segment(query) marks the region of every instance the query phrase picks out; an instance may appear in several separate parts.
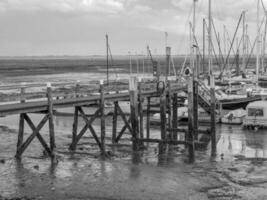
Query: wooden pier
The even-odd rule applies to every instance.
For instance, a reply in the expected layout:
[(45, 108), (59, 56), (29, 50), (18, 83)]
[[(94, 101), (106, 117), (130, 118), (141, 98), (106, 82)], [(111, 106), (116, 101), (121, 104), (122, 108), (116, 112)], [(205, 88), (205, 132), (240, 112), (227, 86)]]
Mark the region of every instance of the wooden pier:
[[(50, 156), (53, 162), (56, 160), (56, 147), (55, 134), (57, 134), (54, 125), (54, 117), (56, 109), (74, 107), (73, 120), (73, 127), (70, 131), (72, 138), (70, 146), (70, 151), (75, 151), (78, 144), (86, 132), (89, 131), (99, 148), (101, 154), (104, 158), (106, 154), (105, 102), (113, 103), (114, 110), (112, 118), (112, 143), (117, 145), (127, 129), (130, 133), (132, 138), (132, 145), (133, 151), (139, 151), (144, 145), (144, 143), (159, 143), (161, 154), (166, 150), (166, 145), (184, 145), (188, 151), (189, 160), (194, 163), (195, 146), (198, 142), (198, 134), (202, 133), (207, 134), (212, 136), (212, 143), (216, 142), (215, 126), (212, 119), (211, 130), (199, 130), (195, 111), (190, 114), (188, 130), (179, 128), (177, 114), (179, 93), (182, 91), (188, 91), (190, 100), (189, 106), (196, 111), (199, 102), (193, 99), (199, 94), (196, 89), (192, 90), (188, 86), (188, 90), (184, 85), (175, 80), (159, 81), (147, 81), (139, 80), (135, 77), (131, 77), (128, 84), (124, 82), (124, 89), (128, 87), (128, 91), (122, 91), (119, 83), (117, 89), (111, 89), (112, 82), (110, 81), (108, 85), (101, 80), (96, 87), (98, 91), (88, 93), (83, 91), (86, 95), (82, 94), (81, 83), (77, 83), (73, 90), (74, 94), (70, 97), (60, 96), (58, 92), (48, 82), (45, 94), (47, 99), (36, 99), (32, 102), (26, 92), (28, 87), (24, 86), (21, 87), (19, 96), (20, 102), (10, 102), (0, 105), (0, 116), (19, 115), (19, 125), (16, 158), (21, 159), (23, 153), (35, 138), (39, 140), (46, 153)], [(160, 139), (156, 139), (150, 138), (150, 123), (151, 103), (154, 98), (159, 100), (160, 119), (161, 123), (160, 128), (161, 132)], [(119, 104), (120, 101), (130, 101), (130, 115), (128, 116), (124, 113)], [(40, 122), (36, 125), (31, 121), (29, 113), (36, 113), (44, 115)], [(47, 122), (49, 129), (49, 145), (41, 134), (41, 130)], [(88, 116), (84, 111), (84, 107), (89, 107), (91, 106), (97, 106), (98, 108), (92, 116)], [(25, 121), (33, 131), (28, 138), (24, 138)], [(93, 122), (98, 118), (100, 119), (100, 133), (96, 132), (93, 126)], [(211, 116), (215, 117), (215, 104), (211, 102), (204, 105), (209, 105)], [(81, 116), (85, 123), (84, 127), (78, 131), (78, 116)], [(117, 130), (117, 121), (118, 116), (122, 118), (124, 124), (121, 130)], [(178, 140), (177, 136), (178, 132), (185, 134), (184, 140)], [(216, 144), (212, 144), (212, 155), (216, 154)], [(190, 85), (198, 88), (198, 84), (195, 79)], [(146, 125), (142, 122), (146, 116)], [(144, 131), (144, 125), (146, 129), (146, 137)], [(214, 97), (209, 99), (214, 101)]]

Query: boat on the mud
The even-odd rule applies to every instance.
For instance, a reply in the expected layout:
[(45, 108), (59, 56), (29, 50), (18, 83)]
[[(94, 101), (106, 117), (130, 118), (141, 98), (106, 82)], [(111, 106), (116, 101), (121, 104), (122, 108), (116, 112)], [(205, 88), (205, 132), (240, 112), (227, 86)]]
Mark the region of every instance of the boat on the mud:
[(230, 95), (226, 98), (223, 98), (219, 99), (220, 104), (222, 105), (222, 109), (229, 110), (238, 109), (242, 108), (245, 109), (249, 103), (260, 100), (261, 98), (262, 97), (258, 95), (254, 96), (249, 96), (249, 97), (242, 95)]
[[(178, 110), (177, 114), (178, 116), (178, 122), (184, 124), (188, 123), (188, 107), (186, 106), (182, 107), (179, 107)], [(211, 116), (210, 118), (210, 116), (204, 109), (200, 108), (198, 110), (198, 122), (201, 124), (205, 124), (210, 123)], [(152, 125), (160, 125), (160, 113), (157, 113), (153, 115), (151, 121), (150, 121)], [(216, 119), (216, 123), (220, 122), (219, 121), (219, 117), (217, 115)], [(166, 115), (166, 118), (168, 118), (168, 115)]]
[[(211, 118), (209, 114), (210, 113), (207, 113), (204, 109), (200, 107), (199, 109), (198, 107), (198, 123), (201, 124), (206, 124), (210, 123)], [(187, 123), (188, 121), (188, 109), (187, 107), (183, 107), (178, 109), (178, 118), (179, 122), (183, 122)], [(220, 117), (216, 116), (216, 123), (219, 123), (219, 118)], [(179, 113), (179, 109), (181, 109), (181, 110)]]
[[(242, 85), (243, 85), (239, 92), (236, 91), (235, 94), (230, 93), (232, 92), (226, 92), (230, 89), (225, 89), (223, 85), (217, 86), (219, 85), (216, 86), (215, 91), (216, 98), (221, 106), (222, 109), (229, 110), (233, 110), (242, 108), (245, 109), (247, 105), (251, 102), (261, 100), (262, 93), (256, 92), (254, 92), (256, 91), (251, 89), (254, 87), (250, 87), (250, 84), (247, 84), (245, 87), (243, 83)], [(209, 86), (205, 83), (201, 84), (207, 89), (205, 90), (210, 90)]]
[(243, 120), (246, 115), (246, 110), (242, 109), (239, 109), (231, 111), (225, 115), (221, 118), (221, 123), (224, 124), (230, 124), (239, 125), (243, 123)]
[(243, 121), (243, 127), (246, 128), (267, 128), (267, 101), (262, 100), (260, 101), (256, 101), (248, 104), (247, 108), (246, 109), (246, 115)]

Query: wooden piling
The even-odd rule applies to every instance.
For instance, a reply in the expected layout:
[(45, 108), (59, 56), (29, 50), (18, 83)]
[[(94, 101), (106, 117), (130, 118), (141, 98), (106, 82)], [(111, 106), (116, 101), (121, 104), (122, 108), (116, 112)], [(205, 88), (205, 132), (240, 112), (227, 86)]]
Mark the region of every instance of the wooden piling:
[(211, 155), (212, 157), (216, 156), (216, 124), (216, 112), (215, 95), (215, 86), (214, 77), (212, 74), (210, 77), (211, 82), (210, 86), (210, 90), (211, 106), (210, 110), (211, 116), (211, 148)]
[(112, 124), (112, 143), (114, 144), (116, 143), (117, 131), (117, 123), (118, 107), (118, 103), (116, 100), (114, 103), (114, 110), (112, 122), (113, 126)]
[(194, 128), (193, 104), (194, 102), (193, 97), (194, 99), (193, 92), (193, 78), (191, 77), (189, 78), (188, 87), (188, 133), (186, 137), (186, 142), (187, 140), (189, 144), (188, 147), (189, 158), (189, 162), (194, 162), (195, 158), (194, 151)]
[(146, 138), (149, 139), (150, 137), (150, 108), (151, 98), (149, 97), (147, 97), (147, 104), (146, 119)]
[[(18, 137), (17, 144), (16, 158), (19, 159), (21, 158), (20, 149), (23, 143), (24, 131), (24, 114), (22, 114), (24, 113), (20, 114), (19, 125)], [(20, 101), (21, 103), (25, 103), (26, 98), (25, 97), (25, 87), (22, 86), (20, 89)]]
[(76, 150), (76, 146), (77, 142), (76, 141), (77, 137), (78, 121), (78, 111), (79, 111), (78, 107), (75, 107), (74, 116), (73, 126), (72, 135), (72, 142), (70, 146), (70, 150), (74, 150), (72, 151)]
[(166, 138), (166, 121), (167, 123), (166, 116), (166, 95), (165, 90), (162, 95), (160, 97), (160, 111), (161, 127), (161, 139), (165, 140)]
[(26, 102), (25, 91), (26, 88), (23, 86), (20, 88), (20, 101), (21, 103), (25, 103)]
[(194, 65), (193, 74), (193, 127), (194, 139), (197, 140), (198, 140), (198, 75), (199, 61), (199, 55), (197, 55), (196, 64)]
[(48, 103), (49, 123), (49, 130), (50, 142), (50, 146), (51, 156), (52, 162), (54, 162), (56, 157), (55, 156), (55, 147), (56, 147), (55, 143), (55, 139), (54, 124), (53, 106), (53, 99), (52, 94), (51, 83), (47, 83), (47, 97)]
[(24, 114), (20, 114), (19, 125), (18, 138), (17, 143), (17, 147), (16, 156), (14, 156), (18, 159), (21, 159), (21, 155), (20, 150), (23, 143), (24, 131)]
[(80, 85), (80, 81), (77, 81), (76, 85), (75, 86), (75, 97), (79, 97)]
[(132, 132), (133, 144), (133, 150), (136, 151), (138, 150), (138, 141), (137, 143), (138, 135), (138, 121), (137, 104), (137, 82), (136, 77), (130, 77), (129, 84), (130, 101), (131, 115)]
[(100, 109), (100, 119), (101, 136), (100, 141), (101, 139), (101, 147), (102, 145), (101, 151), (101, 155), (104, 156), (105, 156), (105, 115), (104, 111), (105, 107), (104, 100), (104, 81), (102, 80), (100, 80), (100, 105), (99, 103)]
[[(178, 99), (177, 101), (178, 96), (177, 93), (174, 93), (173, 95), (173, 99), (172, 104), (173, 102), (172, 109), (172, 127), (173, 129), (177, 129), (178, 127)], [(178, 131), (173, 131), (173, 138), (171, 139), (176, 140), (178, 139), (177, 132)]]
[[(139, 120), (139, 128), (140, 138), (143, 139), (144, 139), (144, 133), (143, 128), (144, 130), (143, 123), (143, 104), (142, 89), (142, 79), (140, 80), (139, 78), (138, 83), (138, 104)], [(140, 144), (141, 145), (143, 145), (142, 141)]]
[[(167, 101), (167, 105), (168, 121), (168, 128), (171, 128), (172, 124), (172, 117), (171, 106), (172, 108), (171, 103), (171, 83), (169, 79), (167, 82), (167, 87), (168, 91), (167, 96), (168, 97)], [(173, 138), (173, 134), (171, 131), (171, 138)]]
[(165, 71), (166, 74), (165, 79), (165, 83), (167, 83), (169, 74), (170, 72), (170, 61), (171, 51), (171, 47), (168, 47), (167, 45), (166, 50), (166, 73)]
[[(161, 140), (166, 140), (167, 138), (167, 134), (166, 136), (167, 129), (166, 125), (167, 121), (166, 116), (167, 112), (166, 114), (166, 94), (165, 87), (160, 96), (160, 115), (161, 123), (160, 121), (161, 125), (160, 123), (161, 131)], [(160, 143), (159, 144), (159, 154), (161, 154), (165, 153), (166, 148), (166, 144)]]

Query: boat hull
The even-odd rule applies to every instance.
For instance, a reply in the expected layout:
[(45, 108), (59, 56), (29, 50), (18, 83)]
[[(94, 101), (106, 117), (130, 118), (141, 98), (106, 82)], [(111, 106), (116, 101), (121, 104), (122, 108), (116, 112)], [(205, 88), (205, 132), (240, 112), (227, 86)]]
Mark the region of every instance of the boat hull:
[(232, 110), (241, 108), (245, 109), (247, 105), (251, 102), (257, 101), (262, 99), (261, 98), (260, 96), (254, 96), (252, 97), (242, 98), (238, 99), (228, 100), (220, 100), (220, 102), (222, 106), (223, 109), (228, 110)]
[(241, 118), (241, 117), (231, 119), (223, 117), (221, 120), (221, 123), (224, 124), (239, 125), (241, 125), (243, 122), (243, 118), (245, 117)]

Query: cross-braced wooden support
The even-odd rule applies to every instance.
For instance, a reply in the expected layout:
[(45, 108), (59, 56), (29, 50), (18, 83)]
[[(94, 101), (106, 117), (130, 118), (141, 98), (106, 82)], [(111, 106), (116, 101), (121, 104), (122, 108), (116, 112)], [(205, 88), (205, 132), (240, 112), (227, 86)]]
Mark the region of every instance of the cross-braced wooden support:
[(118, 143), (124, 133), (125, 133), (126, 129), (128, 129), (130, 131), (131, 135), (133, 131), (131, 125), (130, 126), (131, 118), (132, 117), (128, 117), (128, 120), (125, 114), (122, 110), (119, 105), (117, 105), (117, 109), (118, 115), (120, 115), (124, 123), (124, 125), (121, 130), (118, 134), (118, 135), (115, 140), (115, 143)]
[[(105, 102), (104, 92), (104, 88), (103, 81), (100, 81), (100, 96), (99, 107), (91, 118), (88, 118), (85, 113), (82, 107), (81, 106), (77, 106), (75, 107), (74, 118), (72, 136), (72, 142), (70, 146), (70, 150), (76, 150), (77, 145), (79, 141), (88, 129), (90, 131), (101, 151), (101, 155), (105, 156), (106, 155), (105, 146), (105, 107), (104, 100)], [(95, 118), (100, 118), (100, 130), (101, 128), (100, 138), (98, 137), (96, 132), (92, 125), (92, 123), (97, 119)], [(80, 131), (78, 135), (77, 133), (78, 129), (78, 121), (79, 113), (81, 116), (86, 123), (84, 126)]]
[[(40, 142), (44, 148), (44, 149), (48, 155), (52, 157), (54, 154), (53, 149), (54, 151), (54, 147), (52, 143), (51, 145), (51, 138), (50, 141), (50, 148), (48, 145), (42, 136), (41, 137), (40, 131), (49, 119), (50, 118), (49, 113), (45, 115), (38, 125), (36, 127), (30, 118), (27, 114), (23, 113), (24, 114), (20, 114), (19, 129), (18, 139), (17, 146), (16, 158), (20, 159), (23, 153), (27, 148), (36, 136)], [(24, 134), (24, 128), (25, 120), (29, 126), (32, 130), (32, 134), (23, 142)]]
[[(21, 159), (21, 157), (23, 153), (27, 148), (36, 136), (44, 148), (47, 154), (51, 157), (52, 161), (55, 161), (55, 135), (54, 131), (53, 114), (53, 108), (52, 95), (51, 86), (52, 85), (48, 84), (47, 89), (48, 108), (45, 112), (47, 113), (45, 115), (38, 125), (36, 127), (34, 124), (28, 115), (28, 114), (24, 113), (20, 114), (19, 127), (16, 156), (17, 159)], [(41, 135), (39, 131), (43, 128), (47, 121), (48, 121), (49, 125), (49, 138), (50, 146), (49, 146)], [(32, 134), (24, 141), (25, 124), (25, 120), (29, 126), (32, 130)], [(22, 103), (24, 102), (23, 100)]]
[[(75, 107), (74, 119), (72, 135), (72, 142), (70, 146), (70, 150), (76, 150), (76, 148), (77, 144), (87, 130), (89, 130), (97, 143), (100, 149), (102, 149), (102, 146), (100, 141), (92, 125), (92, 124), (98, 116), (99, 118), (100, 113), (100, 109), (98, 109), (90, 119), (88, 118), (84, 112), (82, 107), (78, 106)], [(78, 119), (79, 113), (81, 116), (86, 123), (84, 126), (80, 131), (78, 135), (77, 133), (78, 129)]]
[[(142, 138), (143, 139), (143, 111), (141, 99), (141, 87), (139, 87), (139, 95), (137, 95), (137, 88), (138, 90), (136, 77), (131, 77), (129, 84), (130, 102), (130, 107), (131, 113), (128, 119), (122, 110), (119, 105), (117, 105), (117, 109), (118, 115), (120, 115), (121, 116), (123, 121), (124, 121), (124, 125), (116, 138), (115, 143), (119, 143), (118, 142), (124, 133), (127, 128), (130, 132), (132, 136), (133, 146), (133, 151), (138, 150), (139, 145), (140, 141), (138, 141), (139, 137), (139, 133), (141, 132)], [(142, 121), (141, 124), (140, 122), (141, 126), (139, 129), (139, 122)], [(138, 101), (139, 99), (139, 103), (138, 105)], [(142, 131), (139, 130), (142, 129)]]

